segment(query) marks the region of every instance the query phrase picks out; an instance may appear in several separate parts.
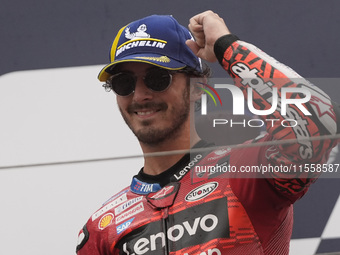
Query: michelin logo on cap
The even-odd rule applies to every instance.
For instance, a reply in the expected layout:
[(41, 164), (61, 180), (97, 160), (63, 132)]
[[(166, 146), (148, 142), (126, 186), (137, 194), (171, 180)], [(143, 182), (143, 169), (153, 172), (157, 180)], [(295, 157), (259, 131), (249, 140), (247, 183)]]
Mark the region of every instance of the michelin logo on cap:
[(171, 70), (177, 70), (189, 67), (201, 73), (202, 69), (201, 61), (190, 49), (186, 44), (186, 40), (194, 40), (188, 29), (179, 24), (172, 16), (166, 15), (152, 15), (132, 22), (120, 29), (115, 38), (112, 44), (110, 52), (110, 63), (105, 66), (99, 73), (98, 78), (101, 81), (106, 81), (112, 75), (114, 67), (118, 64), (124, 62), (142, 62)]
[[(118, 47), (116, 53), (116, 57), (126, 50), (137, 47), (149, 47), (162, 48), (162, 49), (166, 46), (167, 42), (163, 40), (155, 39), (149, 37), (151, 37), (150, 34), (146, 33), (147, 27), (144, 23), (138, 27), (136, 32), (131, 33), (129, 28), (128, 26), (125, 30), (125, 38), (129, 40)], [(151, 39), (147, 40), (149, 38)]]
[(126, 38), (131, 40), (145, 38), (150, 38), (150, 34), (146, 33), (147, 27), (144, 23), (137, 28), (137, 32), (133, 33), (130, 33), (130, 29), (128, 26), (125, 30), (125, 36)]

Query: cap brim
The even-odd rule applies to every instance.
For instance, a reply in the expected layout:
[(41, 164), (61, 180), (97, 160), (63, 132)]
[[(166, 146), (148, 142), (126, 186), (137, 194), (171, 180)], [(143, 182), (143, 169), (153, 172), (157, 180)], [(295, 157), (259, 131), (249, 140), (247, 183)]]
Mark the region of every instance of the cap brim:
[(98, 76), (98, 79), (103, 82), (107, 80), (111, 75), (112, 70), (114, 66), (120, 63), (127, 62), (138, 62), (150, 64), (163, 68), (171, 70), (178, 70), (184, 68), (186, 65), (181, 62), (178, 61), (170, 58), (166, 56), (164, 56), (157, 54), (147, 54), (143, 53), (145, 54), (136, 54), (127, 56), (111, 63), (105, 66), (100, 72)]

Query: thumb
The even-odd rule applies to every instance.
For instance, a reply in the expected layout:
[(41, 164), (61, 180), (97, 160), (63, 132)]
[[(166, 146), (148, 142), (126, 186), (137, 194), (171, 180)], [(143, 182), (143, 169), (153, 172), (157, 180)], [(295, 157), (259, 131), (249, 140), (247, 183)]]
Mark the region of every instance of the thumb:
[(198, 55), (198, 53), (200, 48), (196, 42), (190, 39), (189, 38), (186, 42), (186, 44), (193, 52), (197, 57)]
[(217, 60), (215, 55), (213, 51), (205, 48), (200, 47), (195, 41), (191, 40), (187, 40), (186, 43), (186, 44), (192, 51), (196, 56), (209, 62), (214, 62)]

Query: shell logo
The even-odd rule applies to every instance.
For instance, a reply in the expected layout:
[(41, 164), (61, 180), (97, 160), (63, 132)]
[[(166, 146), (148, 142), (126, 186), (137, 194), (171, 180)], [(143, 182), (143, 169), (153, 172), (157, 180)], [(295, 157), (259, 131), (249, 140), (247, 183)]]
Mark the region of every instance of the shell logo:
[(105, 214), (100, 220), (98, 224), (98, 228), (102, 230), (104, 229), (112, 223), (114, 216), (112, 213), (107, 213), (109, 214)]

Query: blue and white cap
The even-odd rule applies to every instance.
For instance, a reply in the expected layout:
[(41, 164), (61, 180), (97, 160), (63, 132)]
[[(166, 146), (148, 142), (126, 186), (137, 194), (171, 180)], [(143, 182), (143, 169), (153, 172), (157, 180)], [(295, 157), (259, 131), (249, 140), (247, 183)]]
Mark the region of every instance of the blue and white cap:
[(110, 59), (111, 63), (105, 66), (98, 75), (99, 81), (106, 81), (109, 77), (112, 70), (116, 64), (124, 62), (143, 62), (171, 70), (178, 70), (188, 66), (202, 73), (201, 59), (196, 56), (185, 43), (188, 39), (194, 40), (189, 30), (178, 23), (172, 16), (166, 15), (152, 15), (139, 20), (135, 21), (120, 29), (113, 42), (110, 53)]

